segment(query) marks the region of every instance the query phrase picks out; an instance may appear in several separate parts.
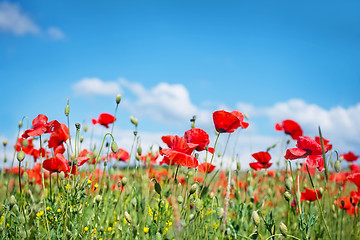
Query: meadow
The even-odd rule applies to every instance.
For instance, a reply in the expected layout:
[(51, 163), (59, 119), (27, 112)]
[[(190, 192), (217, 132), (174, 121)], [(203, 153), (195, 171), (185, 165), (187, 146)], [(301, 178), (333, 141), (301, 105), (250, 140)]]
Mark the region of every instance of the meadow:
[[(124, 149), (117, 145), (112, 133), (121, 96), (115, 98), (115, 114), (103, 113), (92, 119), (92, 126), (71, 125), (74, 133), (69, 132), (69, 122), (61, 123), (56, 120), (50, 120), (41, 113), (32, 122), (32, 126), (25, 128), (22, 119), (18, 125), (17, 143), (3, 142), (4, 155), (0, 181), (0, 239), (208, 239), (259, 239), (263, 240), (278, 239), (360, 239), (360, 217), (358, 212), (360, 195), (360, 169), (357, 155), (351, 152), (341, 153), (332, 148), (331, 140), (323, 138), (320, 125), (318, 136), (304, 136), (300, 125), (293, 120), (285, 119), (274, 127), (274, 131), (282, 131), (286, 140), (284, 146), (274, 145), (252, 155), (253, 162), (245, 167), (232, 156), (236, 169), (226, 169), (212, 163), (224, 161), (224, 155), (231, 155), (231, 149), (226, 149), (228, 136), (237, 131), (245, 131), (251, 123), (244, 114), (238, 111), (229, 112), (221, 110), (212, 113), (216, 140), (210, 144), (209, 134), (196, 126), (196, 117), (191, 119), (189, 129), (182, 136), (166, 135), (162, 137), (163, 145), (158, 148), (143, 149), (138, 139), (141, 133), (137, 131), (138, 119), (130, 117), (133, 128), (133, 143), (131, 149)], [(84, 133), (95, 126), (104, 128), (107, 132), (99, 143), (92, 139), (89, 146), (84, 145)], [(272, 156), (273, 149), (283, 147), (284, 156)], [(70, 107), (67, 103), (64, 113), (69, 120)], [(14, 153), (9, 160), (4, 153), (9, 149)], [(117, 168), (115, 162), (123, 162), (125, 167)], [(216, 149), (220, 140), (225, 148)], [(288, 147), (291, 142), (296, 143), (295, 149)], [(283, 168), (278, 167), (278, 161), (283, 161)]]

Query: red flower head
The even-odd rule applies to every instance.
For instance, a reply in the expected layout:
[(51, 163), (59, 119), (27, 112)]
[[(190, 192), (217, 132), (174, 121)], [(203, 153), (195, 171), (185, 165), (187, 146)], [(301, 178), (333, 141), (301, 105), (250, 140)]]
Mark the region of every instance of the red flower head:
[(50, 148), (54, 148), (60, 145), (65, 142), (69, 139), (69, 130), (67, 126), (65, 124), (61, 123), (61, 124), (57, 126), (54, 130), (55, 131), (51, 133), (50, 138), (48, 142), (48, 147)]
[(121, 148), (119, 148), (116, 154), (112, 153), (111, 152), (111, 157), (119, 161), (124, 161), (124, 162), (128, 161), (130, 157), (129, 153), (125, 150)]
[[(313, 201), (317, 200), (317, 197), (315, 191), (310, 189), (305, 188), (305, 192), (301, 192), (301, 199), (299, 200), (304, 200)], [(321, 199), (321, 195), (319, 190), (316, 190), (317, 194), (319, 199)]]
[(340, 156), (344, 158), (346, 161), (351, 162), (355, 161), (360, 157), (354, 154), (354, 153), (350, 151), (351, 152), (349, 152), (345, 154), (341, 154)]
[(145, 155), (141, 155), (141, 161), (144, 161), (142, 162), (147, 163), (148, 161), (150, 162), (150, 166), (153, 166), (151, 165), (156, 164), (157, 158), (159, 157), (159, 153), (158, 152), (152, 153), (154, 152), (150, 152)]
[(215, 165), (210, 164), (212, 165), (209, 164), (211, 163), (203, 163), (199, 165), (198, 166), (198, 171), (203, 174), (207, 173), (206, 172), (210, 173), (215, 169)]
[(309, 155), (308, 157), (307, 155), (306, 163), (309, 167), (310, 168), (318, 168), (319, 171), (323, 171), (325, 168), (324, 169), (324, 164), (323, 157), (320, 155)]
[(51, 172), (49, 173), (58, 172), (63, 172), (67, 173), (70, 170), (66, 160), (64, 156), (61, 154), (57, 154), (54, 158), (46, 159), (43, 163), (43, 168), (49, 171)]
[(350, 201), (350, 197), (341, 197), (338, 199), (334, 200), (334, 204), (339, 205), (337, 206), (341, 208), (342, 209), (347, 210), (351, 208), (352, 206), (351, 202)]
[(235, 110), (230, 113), (232, 114), (238, 118), (240, 122), (240, 127), (243, 127), (241, 128), (246, 129), (249, 125), (249, 123), (245, 122), (244, 121), (244, 115), (239, 111)]
[(350, 164), (349, 169), (350, 167), (351, 172), (360, 172), (360, 166), (355, 164)]
[(33, 149), (31, 155), (33, 156), (35, 163), (40, 156), (40, 152), (41, 152), (41, 156), (44, 157), (45, 157), (46, 153), (45, 149), (43, 148), (41, 148), (41, 151), (36, 149)]
[(105, 126), (106, 128), (110, 128), (109, 127), (108, 125), (115, 122), (116, 118), (112, 115), (107, 113), (101, 113), (98, 118), (98, 120), (94, 119), (92, 119), (92, 122), (95, 126), (95, 124), (99, 124)]
[(262, 170), (260, 169), (265, 169), (269, 168), (272, 164), (271, 162), (270, 164), (271, 156), (268, 152), (261, 151), (253, 154), (252, 153), (252, 157), (254, 157), (257, 161), (258, 162), (251, 163), (248, 165), (252, 168), (257, 171)]
[(172, 164), (176, 163), (178, 165), (186, 167), (190, 167), (194, 168), (198, 166), (198, 160), (193, 156), (191, 154), (198, 145), (197, 144), (187, 143), (185, 139), (181, 137), (169, 135), (170, 136), (163, 136), (162, 138), (163, 142), (167, 144), (170, 148), (171, 149), (164, 149), (160, 150), (160, 154), (164, 156), (163, 160), (160, 164), (164, 163), (168, 164)]
[(220, 133), (230, 133), (234, 132), (237, 128), (241, 126), (239, 118), (233, 114), (229, 112), (223, 111), (225, 110), (221, 110), (213, 113), (213, 119), (215, 126), (216, 131)]
[[(329, 140), (328, 140), (324, 138), (323, 137), (323, 141), (324, 147), (326, 152), (332, 149), (332, 144), (329, 144)], [(315, 139), (316, 142), (321, 145), (320, 137), (316, 136)]]
[(48, 123), (47, 124), (48, 119), (47, 116), (43, 115), (44, 114), (39, 114), (32, 122), (33, 128), (31, 129), (26, 130), (22, 135), (23, 138), (34, 137), (39, 136), (45, 133), (49, 133), (53, 132), (56, 127), (61, 124), (58, 121), (54, 120)]
[(351, 174), (347, 176), (347, 179), (351, 181), (359, 188), (360, 188), (360, 172), (354, 172), (356, 173), (351, 173)]
[(275, 128), (275, 130), (279, 131), (283, 131), (287, 134), (291, 136), (294, 140), (297, 140), (299, 136), (303, 136), (303, 132), (299, 124), (293, 120), (287, 119), (288, 120), (284, 120), (281, 125), (278, 123), (276, 123)]
[[(198, 146), (196, 149), (196, 150), (201, 151), (205, 150), (205, 147), (209, 145), (210, 141), (209, 139), (209, 135), (203, 130), (198, 128), (192, 128), (194, 129), (187, 130), (185, 133), (184, 137), (187, 143), (197, 144)], [(214, 151), (214, 149), (212, 148), (208, 148), (209, 152), (213, 153)]]
[(15, 146), (16, 150), (16, 151), (20, 151), (22, 147), (22, 151), (23, 150), (25, 154), (31, 155), (32, 152), (34, 147), (32, 143), (33, 141), (33, 139), (29, 139), (29, 140), (22, 138), (18, 138), (17, 145)]
[(300, 136), (297, 141), (297, 148), (295, 148), (287, 149), (286, 155), (284, 157), (289, 160), (295, 160), (293, 159), (303, 158), (309, 155), (321, 155), (322, 153), (322, 149), (320, 144), (318, 143), (313, 139), (309, 137), (306, 137)]

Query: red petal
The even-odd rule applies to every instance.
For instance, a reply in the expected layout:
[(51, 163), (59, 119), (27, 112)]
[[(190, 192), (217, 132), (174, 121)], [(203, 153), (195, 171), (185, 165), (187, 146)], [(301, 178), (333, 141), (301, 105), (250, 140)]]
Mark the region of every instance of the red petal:
[(287, 149), (286, 154), (284, 157), (286, 158), (284, 159), (292, 160), (300, 158), (304, 158), (306, 156), (307, 152), (301, 149), (297, 148), (290, 148), (292, 149)]
[(268, 163), (271, 159), (271, 155), (267, 152), (261, 151), (262, 152), (258, 152), (251, 155), (259, 162), (263, 164), (264, 164)]
[(231, 133), (235, 131), (239, 126), (240, 128), (240, 122), (238, 118), (234, 115), (230, 113), (223, 110), (221, 110), (213, 113), (213, 120), (215, 125), (215, 129), (220, 133)]

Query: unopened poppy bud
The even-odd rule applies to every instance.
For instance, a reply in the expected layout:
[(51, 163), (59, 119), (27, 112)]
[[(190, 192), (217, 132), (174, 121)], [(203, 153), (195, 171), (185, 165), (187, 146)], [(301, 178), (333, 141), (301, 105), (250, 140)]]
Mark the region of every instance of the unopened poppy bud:
[(23, 161), (25, 157), (25, 153), (21, 150), (17, 153), (17, 159), (20, 163), (21, 162)]
[(193, 156), (197, 159), (199, 159), (199, 153), (195, 153), (195, 156)]
[(219, 151), (218, 153), (218, 157), (220, 158), (221, 157), (221, 153)]
[(121, 180), (122, 187), (123, 186), (125, 186), (126, 185), (128, 181), (126, 177), (123, 177)]
[(116, 142), (114, 141), (112, 141), (111, 148), (111, 149), (113, 153), (117, 153), (118, 149), (118, 146)]
[(155, 182), (155, 186), (154, 187), (156, 192), (160, 195), (161, 195), (161, 187), (159, 183), (157, 182)]
[(184, 200), (182, 196), (178, 196), (177, 200), (179, 204), (182, 204)]
[(11, 207), (17, 203), (16, 198), (15, 199), (14, 195), (11, 195), (9, 202), (10, 206)]
[(319, 196), (319, 198), (323, 195), (324, 191), (325, 190), (321, 187), (320, 186), (319, 191), (321, 196)]
[(136, 152), (135, 157), (139, 162), (141, 160), (141, 156), (137, 153)]
[(293, 182), (292, 178), (288, 177), (289, 178), (286, 178), (285, 182), (285, 186), (287, 190), (291, 190)]
[(84, 139), (84, 136), (81, 136), (80, 139), (80, 143), (82, 143)]
[(87, 132), (88, 128), (88, 127), (89, 126), (85, 125), (83, 130), (85, 131), (83, 132)]
[(292, 194), (288, 191), (287, 190), (284, 194), (284, 196), (285, 200), (289, 202), (292, 198)]
[(237, 162), (237, 170), (240, 171), (241, 169), (241, 163), (239, 162)]
[(121, 96), (122, 98), (121, 94), (117, 94), (116, 99), (116, 104), (119, 104), (121, 100)]
[(66, 116), (70, 115), (69, 114), (70, 109), (69, 105), (66, 105), (65, 110), (66, 111), (64, 111)]
[(162, 237), (161, 233), (157, 232), (156, 235), (156, 240), (162, 240)]
[(335, 171), (338, 173), (341, 171), (341, 164), (340, 160), (336, 160), (334, 166)]
[(25, 171), (22, 176), (24, 182), (28, 182), (28, 175), (26, 171)]
[(195, 208), (197, 212), (200, 212), (202, 207), (202, 203), (200, 199), (197, 199), (195, 202)]
[(221, 219), (223, 217), (224, 213), (224, 208), (218, 207), (216, 211), (216, 215), (218, 219)]
[(188, 175), (189, 179), (190, 178), (193, 176), (193, 172), (191, 171), (189, 171), (187, 175)]
[(247, 194), (248, 196), (252, 196), (253, 194), (253, 190), (251, 186), (250, 185), (247, 189)]
[(140, 145), (137, 149), (137, 152), (140, 156), (142, 153), (142, 149)]
[(81, 127), (80, 123), (75, 123), (75, 126), (77, 130), (80, 130), (80, 126)]
[(192, 185), (190, 189), (190, 195), (194, 194), (197, 190), (198, 188), (198, 184), (196, 183)]
[(19, 121), (18, 126), (20, 129), (22, 127), (23, 123), (22, 121)]
[(286, 225), (282, 222), (281, 222), (279, 226), (280, 231), (283, 236), (286, 237), (287, 235), (288, 230)]
[(134, 124), (135, 127), (139, 126), (138, 125), (138, 119), (132, 116), (130, 116), (130, 120), (132, 124)]
[(76, 157), (75, 153), (71, 153), (73, 154), (70, 154), (70, 157), (72, 161), (74, 161)]
[(60, 179), (64, 179), (65, 177), (65, 173), (64, 172), (60, 172), (59, 175)]
[(133, 206), (134, 207), (138, 206), (137, 205), (137, 199), (135, 198), (134, 197), (131, 201), (131, 203)]
[(189, 217), (189, 221), (192, 221), (194, 219), (195, 215), (194, 214), (190, 214)]
[(125, 213), (124, 213), (126, 221), (130, 224), (132, 223), (132, 219), (130, 215), (126, 210)]
[(96, 203), (100, 203), (102, 200), (102, 196), (100, 195), (96, 195), (94, 198), (94, 202)]
[(252, 215), (252, 219), (254, 223), (257, 227), (260, 225), (261, 221), (260, 217), (257, 212), (258, 211), (253, 211)]
[(6, 141), (8, 140), (3, 140), (3, 145), (5, 148), (8, 142)]
[(28, 147), (29, 143), (30, 142), (26, 139), (24, 139), (21, 144), (22, 144), (23, 147)]
[(4, 163), (8, 162), (7, 161), (7, 157), (5, 155), (4, 159)]

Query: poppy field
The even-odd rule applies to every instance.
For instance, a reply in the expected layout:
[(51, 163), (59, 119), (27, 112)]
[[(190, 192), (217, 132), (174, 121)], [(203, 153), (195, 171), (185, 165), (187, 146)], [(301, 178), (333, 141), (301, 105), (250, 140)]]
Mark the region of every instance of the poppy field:
[[(360, 239), (360, 215), (358, 210), (360, 203), (360, 169), (357, 152), (339, 152), (332, 147), (331, 139), (325, 139), (319, 126), (318, 136), (304, 136), (302, 128), (295, 120), (285, 119), (275, 125), (273, 130), (279, 132), (279, 138), (284, 138), (284, 145), (275, 144), (251, 155), (252, 162), (247, 166), (235, 159), (234, 151), (227, 147), (229, 139), (235, 132), (246, 131), (252, 122), (246, 115), (236, 110), (230, 112), (223, 110), (214, 111), (212, 116), (215, 141), (210, 141), (209, 133), (197, 127), (195, 115), (190, 121), (189, 129), (180, 136), (169, 134), (153, 141), (162, 143), (146, 149), (141, 146), (138, 118), (129, 117), (133, 127), (133, 145), (129, 150), (117, 145), (121, 136), (113, 136), (118, 107), (121, 102), (121, 95), (117, 95), (114, 104), (114, 113), (102, 113), (89, 120), (89, 125), (76, 124), (69, 127), (70, 106), (68, 102), (64, 112), (67, 122), (63, 123), (38, 113), (31, 126), (25, 127), (22, 120), (18, 123), (17, 141), (12, 143), (4, 140), (2, 144), (4, 152), (0, 176), (0, 239), (9, 239), (163, 239), (295, 239), (299, 240), (320, 239)], [(94, 128), (103, 128), (106, 133), (101, 140), (92, 138), (90, 131)], [(231, 156), (233, 169), (222, 167), (225, 156)], [(283, 155), (279, 156), (273, 152), (275, 148), (282, 148)], [(7, 157), (6, 152), (12, 151), (11, 158)]]

